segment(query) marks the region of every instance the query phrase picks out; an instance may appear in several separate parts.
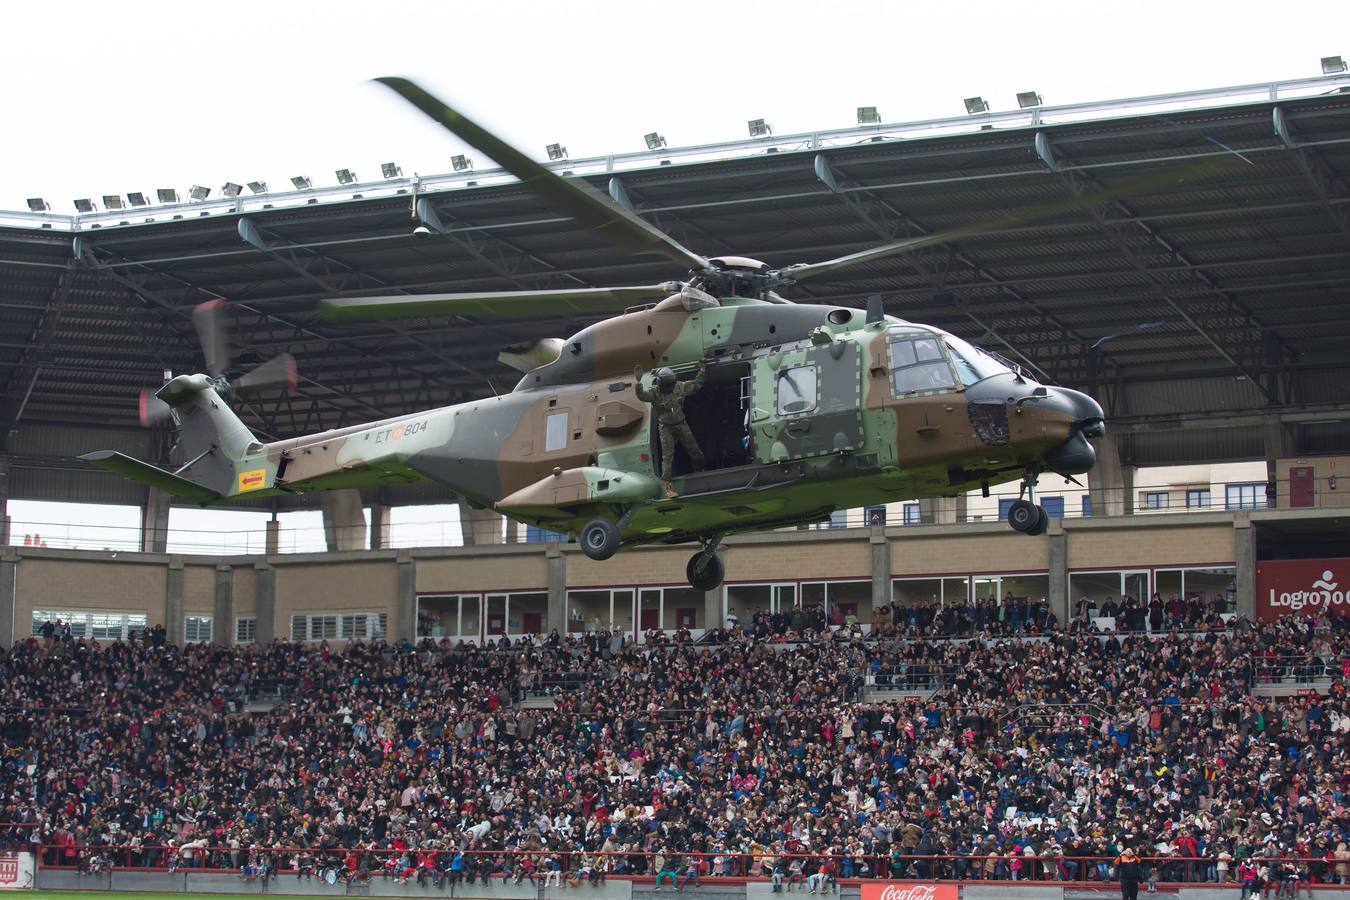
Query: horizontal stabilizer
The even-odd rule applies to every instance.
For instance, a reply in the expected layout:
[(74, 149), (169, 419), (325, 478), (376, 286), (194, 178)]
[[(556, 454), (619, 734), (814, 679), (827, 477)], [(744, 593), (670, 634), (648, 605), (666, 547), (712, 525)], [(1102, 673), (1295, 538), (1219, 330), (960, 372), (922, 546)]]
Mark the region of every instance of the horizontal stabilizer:
[(196, 503), (206, 505), (219, 499), (221, 494), (145, 462), (115, 451), (96, 451), (83, 455), (80, 459)]

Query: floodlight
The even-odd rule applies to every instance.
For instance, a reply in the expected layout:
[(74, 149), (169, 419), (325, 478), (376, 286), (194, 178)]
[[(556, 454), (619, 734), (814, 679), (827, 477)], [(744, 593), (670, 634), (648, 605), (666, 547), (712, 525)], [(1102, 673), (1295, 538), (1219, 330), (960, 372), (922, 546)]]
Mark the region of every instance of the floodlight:
[(565, 146), (557, 143), (547, 145), (546, 150), (548, 157), (550, 161), (556, 161), (567, 157), (567, 150)]
[(260, 181), (251, 181), (247, 183), (248, 188), (255, 194), (265, 193), (269, 190), (266, 182)]
[(176, 189), (157, 189), (157, 198), (160, 203), (176, 203), (180, 202)]
[(968, 114), (977, 114), (989, 112), (989, 105), (982, 97), (977, 96), (964, 99), (965, 108)]
[(1321, 58), (1320, 62), (1323, 74), (1335, 74), (1347, 72), (1347, 64), (1340, 55)]
[(879, 114), (877, 107), (873, 106), (857, 107), (857, 120), (858, 124), (879, 124), (881, 120)]
[(78, 213), (90, 213), (95, 211), (95, 204), (91, 199), (84, 198), (73, 201)]
[(1040, 107), (1042, 104), (1042, 98), (1036, 91), (1028, 91), (1026, 92), (1019, 92), (1016, 96), (1019, 108), (1026, 109)]
[(148, 201), (143, 192), (129, 192), (127, 198), (131, 206), (136, 207), (143, 207), (148, 205)]
[(45, 212), (50, 210), (50, 204), (42, 198), (28, 198), (27, 204), (30, 211), (35, 212)]
[(662, 135), (657, 132), (651, 132), (643, 136), (648, 150), (655, 150), (667, 146), (666, 140)]
[(243, 189), (242, 185), (236, 183), (228, 182), (221, 187), (221, 193), (224, 197), (231, 198), (237, 197), (241, 194)]
[(451, 160), (454, 171), (459, 172), (472, 170), (473, 166), (473, 161), (464, 155), (454, 155)]
[(294, 187), (298, 190), (303, 190), (310, 189), (312, 185), (312, 182), (310, 178), (302, 175), (303, 176), (295, 176), (290, 179)]
[(402, 176), (402, 172), (401, 167), (392, 162), (381, 164), (381, 171), (384, 179), (392, 179)]
[(102, 199), (105, 210), (119, 210), (125, 208), (125, 204), (120, 195), (103, 195)]
[(202, 201), (206, 199), (210, 193), (210, 189), (199, 185), (194, 185), (190, 188), (189, 195), (191, 200), (196, 201)]
[(336, 170), (335, 174), (340, 184), (349, 184), (355, 182), (357, 179), (354, 173), (349, 169), (343, 168), (345, 169)]
[(772, 134), (772, 128), (763, 118), (751, 120), (747, 123), (750, 137), (760, 137)]

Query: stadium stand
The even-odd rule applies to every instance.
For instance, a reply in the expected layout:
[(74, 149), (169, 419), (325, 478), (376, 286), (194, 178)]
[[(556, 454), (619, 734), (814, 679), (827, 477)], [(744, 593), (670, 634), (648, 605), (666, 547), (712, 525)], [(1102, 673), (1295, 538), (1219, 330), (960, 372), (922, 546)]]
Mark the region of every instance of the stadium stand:
[[(1128, 846), (1144, 856), (1154, 881), (1233, 882), (1245, 860), (1290, 857), (1288, 878), (1345, 883), (1350, 872), (1350, 818), (1344, 805), (1350, 708), (1341, 677), (1350, 659), (1342, 620), (1302, 616), (1265, 624), (1223, 619), (1218, 601), (1179, 614), (1154, 629), (1107, 636), (1090, 631), (1086, 607), (1065, 629), (1006, 604), (969, 636), (909, 641), (932, 624), (902, 625), (907, 635), (865, 639), (848, 626), (762, 614), (696, 643), (685, 633), (639, 645), (605, 632), (492, 644), (347, 642), (343, 648), (276, 641), (265, 647), (177, 646), (158, 627), (122, 643), (64, 638), (58, 622), (0, 656), (2, 843), (37, 852), (43, 866), (232, 869), (243, 875), (341, 873), (348, 880), (381, 873), (434, 885), (480, 877), (592, 880), (606, 876), (759, 878), (814, 889), (855, 878), (1110, 880), (1116, 853)], [(952, 675), (932, 697), (863, 702), (864, 683), (936, 671)], [(1326, 695), (1259, 696), (1258, 682), (1304, 683), (1313, 675), (1334, 675)], [(523, 709), (516, 702), (541, 686), (551, 693), (553, 709)], [(1274, 884), (1284, 863), (1261, 863)]]

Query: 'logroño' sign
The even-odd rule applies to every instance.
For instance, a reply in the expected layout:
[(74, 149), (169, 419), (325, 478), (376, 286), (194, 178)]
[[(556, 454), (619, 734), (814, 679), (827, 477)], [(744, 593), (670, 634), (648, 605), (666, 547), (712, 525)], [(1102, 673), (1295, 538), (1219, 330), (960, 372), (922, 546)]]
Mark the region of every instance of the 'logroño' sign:
[(1255, 591), (1255, 613), (1258, 621), (1272, 621), (1289, 615), (1350, 616), (1350, 558), (1287, 560), (1258, 562), (1256, 568)]

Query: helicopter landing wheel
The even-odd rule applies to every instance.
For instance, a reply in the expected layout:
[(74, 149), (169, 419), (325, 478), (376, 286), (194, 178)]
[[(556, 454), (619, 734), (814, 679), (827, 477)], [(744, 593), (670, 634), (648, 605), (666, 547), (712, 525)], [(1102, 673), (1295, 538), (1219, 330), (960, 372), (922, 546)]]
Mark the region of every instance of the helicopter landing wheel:
[(1044, 533), (1048, 525), (1048, 517), (1043, 508), (1029, 500), (1020, 498), (1011, 504), (1007, 514), (1007, 520), (1012, 529), (1020, 533), (1031, 535)]
[(705, 591), (713, 590), (722, 584), (725, 574), (725, 564), (720, 554), (715, 551), (711, 552), (701, 551), (691, 557), (686, 568), (686, 576), (689, 583), (694, 590)]
[(578, 536), (582, 551), (590, 559), (599, 561), (609, 559), (618, 551), (621, 543), (620, 533), (617, 525), (607, 519), (593, 519), (583, 527)]

